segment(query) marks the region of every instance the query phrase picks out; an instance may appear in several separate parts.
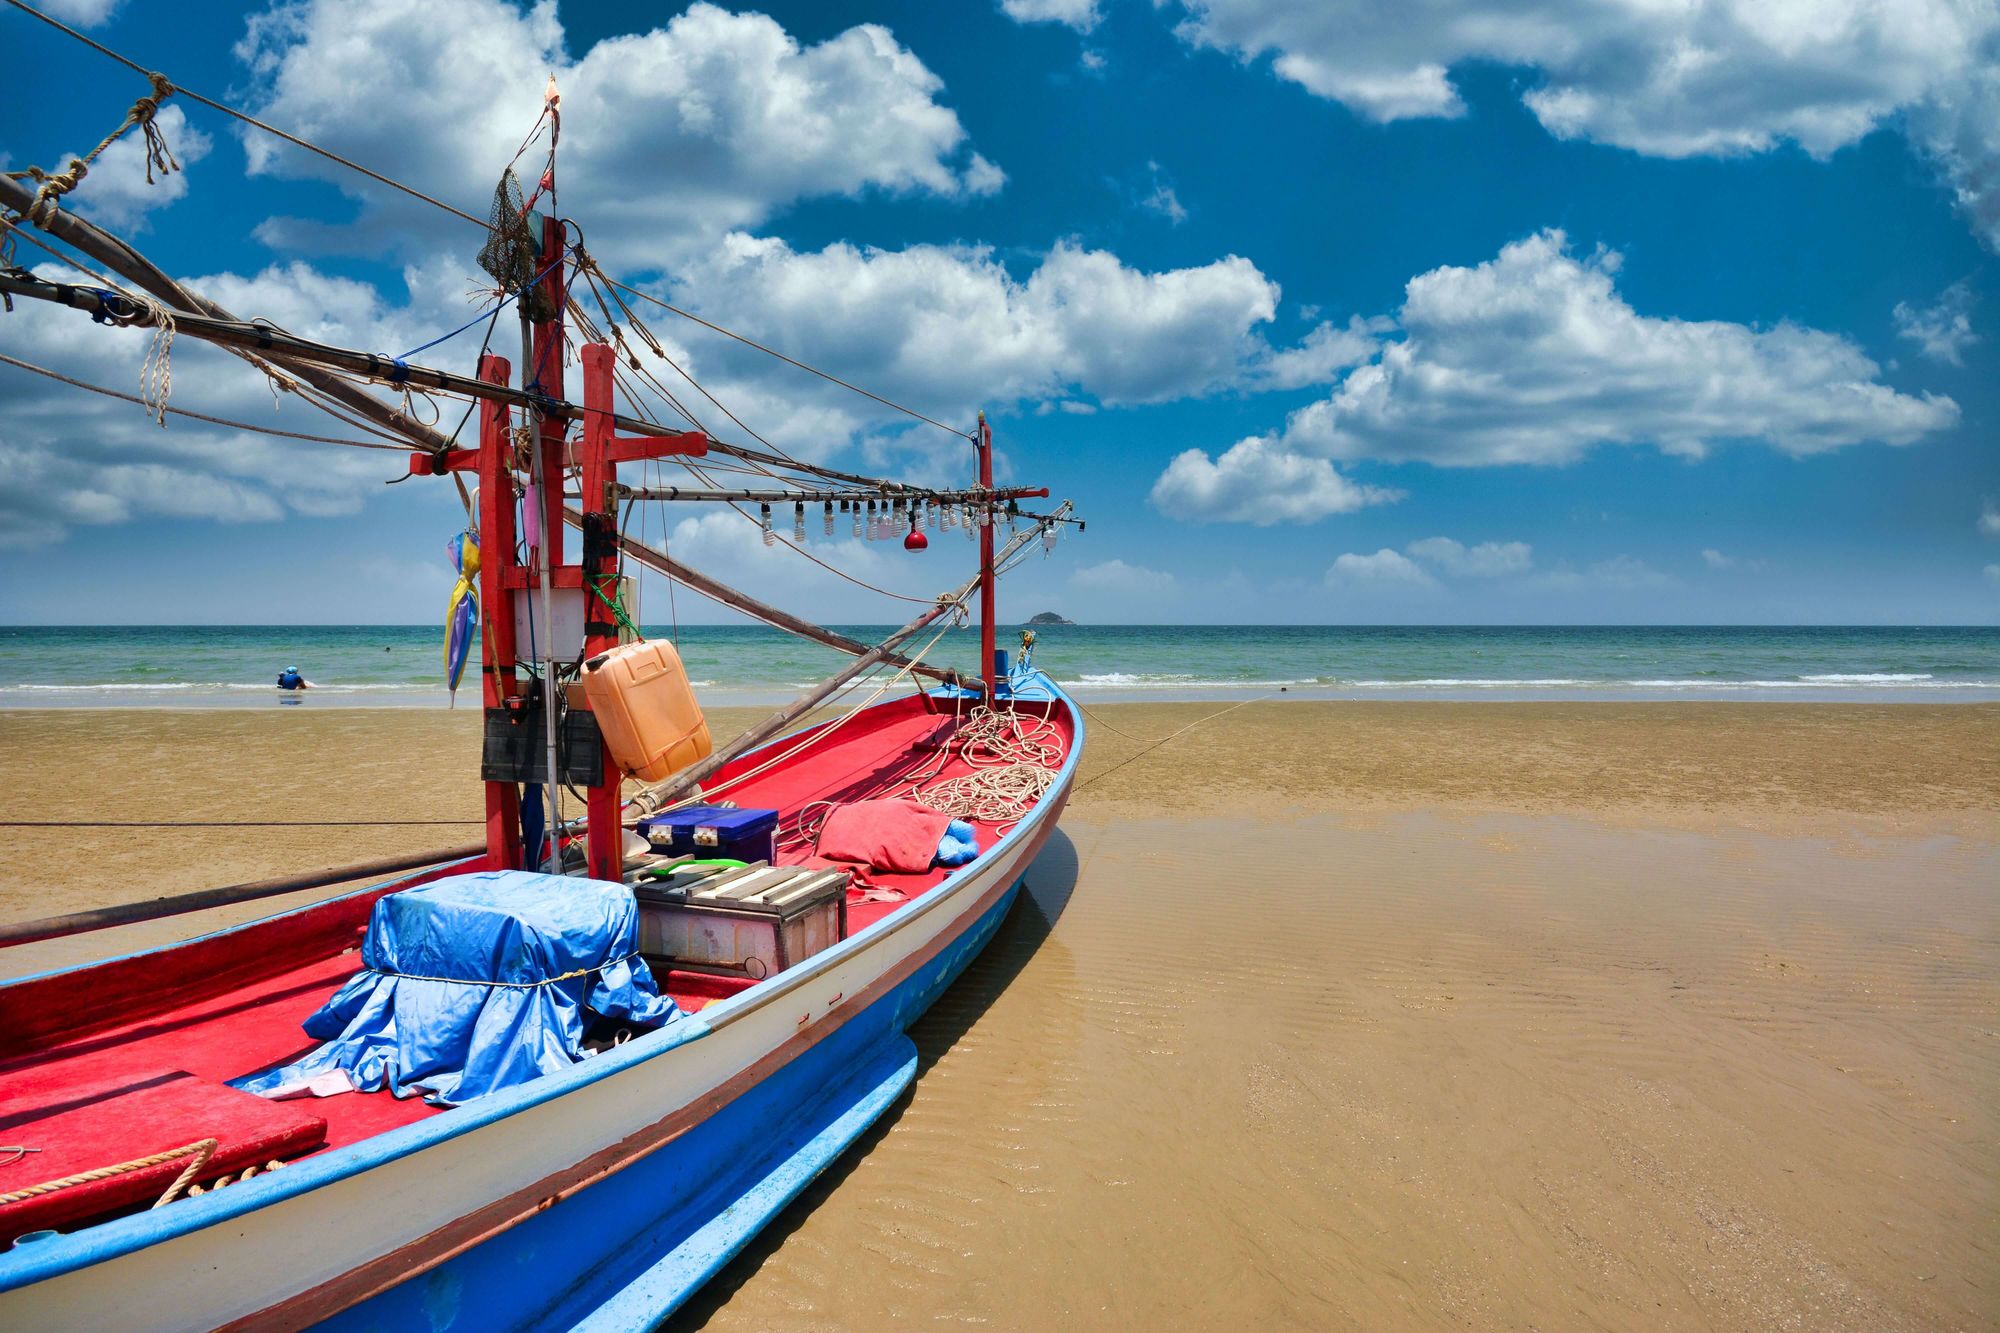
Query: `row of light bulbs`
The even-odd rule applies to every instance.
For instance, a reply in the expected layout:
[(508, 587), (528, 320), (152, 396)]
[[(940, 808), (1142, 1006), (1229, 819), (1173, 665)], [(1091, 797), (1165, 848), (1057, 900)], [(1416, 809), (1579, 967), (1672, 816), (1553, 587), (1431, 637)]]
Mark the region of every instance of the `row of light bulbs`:
[[(1018, 502), (1009, 501), (1004, 507), (942, 500), (838, 501), (838, 512), (851, 518), (853, 537), (880, 541), (904, 536), (907, 545), (922, 545), (908, 541), (908, 536), (922, 533), (927, 519), (940, 530), (963, 526), (969, 538), (976, 536), (977, 527), (1004, 518), (1009, 532), (1014, 532), (1020, 518)], [(793, 509), (793, 540), (802, 543), (807, 540), (807, 511), (804, 502), (795, 502)], [(764, 544), (771, 547), (776, 540), (771, 503), (760, 504), (760, 517)], [(822, 506), (823, 533), (830, 538), (836, 531), (836, 501), (825, 501)]]

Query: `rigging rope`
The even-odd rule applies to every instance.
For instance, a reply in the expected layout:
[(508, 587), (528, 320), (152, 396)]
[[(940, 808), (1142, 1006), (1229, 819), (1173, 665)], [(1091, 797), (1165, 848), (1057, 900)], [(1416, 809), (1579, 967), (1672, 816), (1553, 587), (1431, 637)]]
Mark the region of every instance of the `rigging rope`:
[[(228, 428), (302, 441), (408, 453), (421, 452), (414, 444), (396, 444), (342, 439), (289, 431), (210, 415), (176, 407), (163, 407), (164, 412)], [(91, 392), (147, 407), (150, 413), (152, 406), (144, 398), (80, 380), (5, 354), (0, 354), (0, 362)]]

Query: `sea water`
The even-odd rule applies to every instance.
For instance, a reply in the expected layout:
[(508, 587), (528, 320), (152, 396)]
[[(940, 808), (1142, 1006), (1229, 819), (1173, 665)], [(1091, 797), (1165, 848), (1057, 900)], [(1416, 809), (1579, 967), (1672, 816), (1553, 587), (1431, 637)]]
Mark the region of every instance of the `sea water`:
[[(1086, 700), (1240, 699), (1260, 696), (1359, 699), (1764, 699), (1927, 702), (2000, 700), (2000, 627), (1441, 627), (1205, 626), (1054, 626), (1038, 628), (1033, 662)], [(312, 706), (445, 706), (441, 633), (433, 626), (151, 626), (143, 627), (0, 627), (0, 707), (273, 706), (277, 673), (294, 664), (317, 686), (299, 701)], [(766, 627), (739, 625), (647, 626), (648, 636), (674, 638), (705, 703), (760, 704), (783, 701), (839, 667), (843, 655)], [(976, 628), (949, 631), (925, 660), (970, 671), (978, 655)], [(459, 707), (478, 706), (476, 662), (460, 690)], [(842, 626), (849, 636), (871, 643), (889, 632), (888, 626)], [(1018, 654), (1019, 626), (1008, 626), (998, 641)]]

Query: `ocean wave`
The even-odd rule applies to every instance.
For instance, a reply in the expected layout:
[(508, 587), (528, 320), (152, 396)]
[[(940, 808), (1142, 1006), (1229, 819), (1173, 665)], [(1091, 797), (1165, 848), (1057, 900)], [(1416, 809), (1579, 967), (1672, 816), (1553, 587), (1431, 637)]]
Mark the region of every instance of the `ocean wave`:
[(1809, 674), (1798, 677), (1800, 682), (1836, 684), (1859, 683), (1898, 683), (1928, 681), (1934, 679), (1930, 673), (1829, 673), (1825, 674)]

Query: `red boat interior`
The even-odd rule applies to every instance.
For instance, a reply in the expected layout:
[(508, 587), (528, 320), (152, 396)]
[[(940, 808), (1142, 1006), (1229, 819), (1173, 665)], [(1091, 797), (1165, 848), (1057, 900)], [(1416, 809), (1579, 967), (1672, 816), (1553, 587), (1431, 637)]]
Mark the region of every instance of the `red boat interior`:
[[(441, 1112), (418, 1097), (400, 1099), (383, 1092), (273, 1101), (225, 1086), (226, 1081), (299, 1058), (318, 1044), (300, 1025), (362, 966), (360, 949), (372, 905), (384, 893), (452, 873), (456, 868), (429, 872), (182, 945), (0, 987), (0, 1194), (215, 1139), (215, 1148), (194, 1177), (197, 1183), (339, 1147)], [(724, 768), (708, 785), (739, 805), (780, 810), (778, 864), (808, 864), (815, 848), (798, 823), (819, 802), (848, 802), (909, 794), (913, 782), (930, 783), (971, 772), (974, 765), (948, 743), (962, 720), (951, 699), (916, 693), (770, 744)], [(0, 1245), (32, 1230), (62, 1228), (149, 1206), (199, 1154), (190, 1152), (102, 1180), (0, 1205)], [(847, 933), (861, 931), (942, 883), (949, 871), (935, 868), (921, 875), (872, 872), (847, 894)], [(747, 977), (703, 973), (652, 960), (658, 986), (690, 1013), (757, 983)], [(1055, 724), (1065, 754), (1074, 742), (1073, 718), (1065, 706), (1021, 702), (1019, 711)], [(974, 821), (983, 854), (1012, 822)]]

